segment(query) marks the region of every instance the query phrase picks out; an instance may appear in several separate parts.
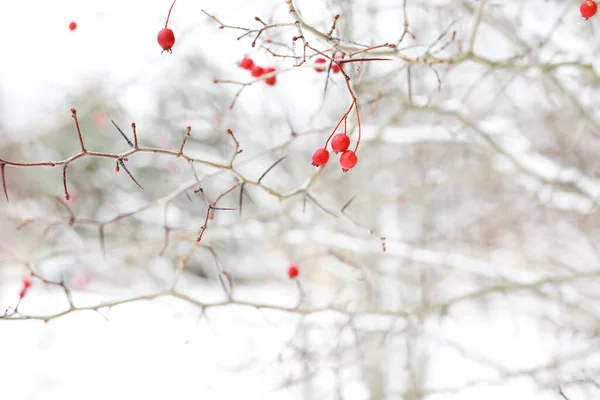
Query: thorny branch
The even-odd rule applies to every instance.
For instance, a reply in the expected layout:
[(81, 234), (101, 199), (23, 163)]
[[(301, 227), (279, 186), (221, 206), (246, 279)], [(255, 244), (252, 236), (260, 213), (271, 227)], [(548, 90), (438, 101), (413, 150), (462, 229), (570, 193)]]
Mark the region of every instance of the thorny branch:
[[(265, 177), (287, 157), (278, 154), (271, 165), (254, 181), (243, 173), (237, 155), (241, 153), (241, 145), (232, 131), (228, 131), (234, 147), (232, 156), (218, 162), (190, 156), (185, 147), (192, 130), (188, 127), (178, 151), (139, 146), (136, 129), (133, 123), (133, 141), (111, 120), (131, 149), (122, 153), (91, 152), (85, 147), (76, 112), (72, 110), (81, 151), (64, 160), (35, 163), (23, 163), (0, 159), (0, 173), (5, 197), (8, 202), (6, 168), (61, 166), (64, 197), (56, 197), (66, 215), (57, 221), (49, 218), (36, 218), (49, 224), (90, 225), (97, 228), (102, 252), (106, 253), (104, 235), (110, 225), (156, 206), (164, 207), (164, 234), (159, 241), (160, 255), (164, 255), (179, 231), (167, 223), (167, 206), (182, 194), (192, 199), (195, 193), (205, 201), (206, 209), (194, 231), (182, 228), (184, 251), (177, 259), (175, 280), (169, 290), (90, 305), (78, 305), (64, 282), (47, 280), (26, 262), (26, 267), (41, 283), (60, 288), (68, 299), (69, 308), (49, 315), (29, 315), (16, 308), (0, 316), (3, 320), (52, 320), (75, 312), (110, 308), (131, 302), (169, 297), (177, 298), (202, 310), (225, 307), (276, 311), (305, 316), (329, 313), (347, 319), (340, 330), (350, 328), (359, 347), (359, 335), (353, 324), (359, 317), (378, 317), (389, 320), (389, 333), (414, 326), (421, 327), (425, 316), (456, 318), (458, 306), (469, 304), (479, 305), (526, 293), (543, 301), (546, 306), (555, 306), (570, 317), (581, 317), (583, 327), (554, 326), (558, 332), (566, 331), (595, 337), (600, 319), (595, 307), (571, 297), (571, 285), (596, 281), (600, 276), (595, 265), (586, 270), (557, 261), (547, 267), (553, 270), (543, 278), (523, 280), (495, 276), (495, 264), (482, 261), (470, 273), (475, 285), (445, 298), (427, 293), (426, 275), (431, 275), (436, 289), (448, 284), (436, 275), (441, 270), (452, 271), (447, 277), (458, 275), (472, 263), (462, 255), (469, 249), (481, 255), (505, 250), (486, 244), (484, 234), (463, 243), (454, 236), (456, 252), (435, 247), (446, 245), (440, 241), (483, 221), (487, 226), (506, 217), (498, 231), (513, 229), (506, 214), (521, 205), (508, 202), (494, 211), (494, 220), (487, 214), (460, 226), (455, 232), (439, 229), (434, 219), (428, 219), (436, 205), (426, 198), (436, 190), (449, 190), (443, 206), (453, 201), (451, 189), (476, 180), (487, 180), (495, 167), (463, 173), (455, 172), (448, 181), (427, 183), (392, 192), (363, 193), (374, 186), (367, 185), (346, 201), (348, 194), (339, 200), (345, 204), (332, 206), (326, 197), (313, 190), (317, 183), (340, 183), (339, 177), (316, 180), (325, 175), (322, 170), (315, 171), (297, 188), (282, 192), (265, 185)], [(242, 31), (238, 39), (251, 39), (252, 48), (258, 43), (273, 56), (296, 61), (296, 68), (321, 55), (340, 68), (350, 95), (349, 105), (332, 134), (356, 111), (359, 141), (361, 132), (360, 116), (369, 116), (369, 106), (382, 101), (396, 102), (403, 109), (381, 123), (400, 124), (400, 116), (406, 113), (435, 120), (438, 125), (449, 124), (448, 153), (454, 145), (467, 153), (485, 148), (509, 162), (514, 170), (500, 173), (513, 178), (513, 171), (557, 192), (574, 194), (586, 200), (589, 207), (582, 214), (587, 218), (596, 210), (600, 193), (597, 188), (598, 178), (589, 173), (591, 167), (583, 163), (574, 168), (567, 168), (568, 163), (559, 164), (562, 173), (548, 176), (512, 147), (503, 144), (501, 135), (494, 131), (484, 114), (470, 114), (458, 103), (428, 100), (424, 103), (417, 83), (420, 65), (436, 76), (438, 93), (445, 83), (444, 71), (473, 64), (486, 70), (486, 76), (496, 80), (501, 72), (520, 75), (526, 72), (542, 72), (553, 85), (552, 89), (564, 97), (591, 126), (590, 134), (597, 137), (599, 125), (588, 105), (557, 76), (564, 71), (575, 71), (595, 85), (600, 84), (600, 77), (591, 63), (565, 57), (542, 61), (536, 60), (531, 49), (510, 57), (489, 58), (480, 54), (475, 45), (482, 24), (490, 23), (487, 2), (481, 1), (474, 7), (467, 35), (457, 31), (453, 22), (430, 43), (420, 46), (421, 51), (417, 56), (413, 46), (399, 47), (406, 38), (416, 39), (408, 22), (407, 0), (402, 1), (403, 30), (393, 44), (366, 45), (335, 37), (336, 25), (346, 23), (344, 15), (336, 15), (326, 29), (318, 29), (305, 22), (292, 0), (285, 0), (292, 22), (268, 23), (257, 17), (258, 28), (249, 28), (224, 24), (215, 16), (202, 11), (223, 28)], [(326, 250), (314, 257), (332, 257), (348, 268), (358, 271), (367, 291), (374, 271), (378, 279), (410, 286), (418, 282), (420, 301), (417, 305), (410, 301), (385, 308), (369, 300), (358, 304), (332, 301), (322, 306), (303, 302), (305, 293), (297, 279), (300, 301), (291, 306), (242, 299), (234, 295), (232, 274), (221, 263), (215, 249), (200, 242), (210, 224), (209, 236), (226, 239), (232, 236), (232, 226), (254, 233), (245, 221), (214, 226), (215, 211), (235, 209), (216, 205), (239, 188), (239, 212), (241, 216), (245, 190), (252, 187), (281, 200), (295, 197), (313, 202), (319, 209), (369, 233), (369, 237), (380, 241), (381, 250), (371, 242), (362, 247), (333, 231), (303, 232)], [(70, 207), (66, 168), (77, 159), (88, 157), (114, 160), (118, 169), (123, 168), (137, 186), (142, 187), (125, 163), (137, 153), (155, 153), (182, 159), (190, 166), (192, 178), (171, 193), (139, 208), (106, 220), (80, 218)], [(393, 199), (401, 210), (407, 199), (417, 200), (425, 210), (422, 226), (434, 225), (433, 234), (401, 242), (391, 239), (361, 225), (351, 212), (358, 210), (369, 217), (372, 206), (364, 200), (365, 196), (383, 196), (385, 205)], [(192, 254), (200, 249), (210, 251), (226, 300), (207, 301), (185, 294), (176, 284)], [(350, 68), (345, 71), (340, 67), (389, 58), (393, 71), (376, 78), (389, 83), (406, 70), (408, 79), (406, 90), (394, 88), (363, 100), (371, 81)], [(423, 398), (434, 393), (454, 393), (473, 386), (502, 384), (502, 380), (468, 380), (464, 386), (430, 389), (413, 382), (412, 393), (396, 392), (397, 397)], [(212, 202), (202, 186), (206, 179), (218, 174), (226, 175), (235, 181)], [(567, 399), (569, 385), (598, 384), (591, 378), (563, 379), (561, 385), (552, 387), (554, 395)], [(292, 47), (267, 36), (279, 29), (285, 31), (295, 29)], [(503, 369), (502, 379), (518, 376), (537, 377), (541, 370), (533, 368), (515, 372)], [(232, 102), (232, 108), (244, 89), (268, 76), (245, 83), (225, 79), (216, 81), (240, 86)], [(365, 139), (373, 147), (395, 143), (380, 132)], [(281, 233), (280, 239), (294, 244), (304, 227)], [(379, 270), (379, 260), (402, 265), (392, 273)], [(279, 152), (298, 137), (293, 133), (288, 140), (265, 151), (271, 153)], [(575, 225), (584, 230), (585, 220), (574, 222), (565, 217), (563, 230)], [(415, 147), (415, 159), (426, 140), (421, 138), (406, 144)], [(518, 267), (530, 272), (540, 270), (537, 260)], [(215, 172), (199, 176), (194, 165), (203, 165)], [(32, 223), (35, 219), (29, 218), (17, 224), (17, 231)], [(302, 44), (302, 55), (294, 53), (294, 44)], [(554, 373), (557, 366), (549, 364), (543, 372)], [(462, 130), (469, 132), (466, 140), (458, 137)], [(278, 69), (274, 74), (287, 73), (295, 69)], [(412, 379), (419, 378), (418, 371), (410, 370)], [(596, 249), (592, 234), (585, 236)], [(539, 190), (527, 188), (523, 196)], [(261, 215), (264, 222), (276, 217)], [(463, 52), (459, 36), (467, 44)], [(555, 211), (551, 203), (544, 211)], [(531, 151), (535, 157), (542, 151)], [(376, 173), (370, 179), (381, 179)], [(346, 287), (341, 285), (336, 295)], [(397, 323), (408, 327), (397, 328)]]
[[(258, 309), (263, 309), (307, 315), (329, 312), (333, 312), (351, 317), (372, 316), (403, 318), (441, 312), (447, 313), (450, 308), (464, 302), (475, 300), (492, 295), (497, 294), (535, 290), (539, 291), (543, 287), (547, 285), (559, 285), (566, 284), (581, 280), (600, 277), (600, 271), (595, 271), (588, 273), (583, 273), (577, 276), (569, 276), (558, 278), (548, 278), (530, 283), (513, 283), (493, 286), (473, 291), (464, 295), (442, 302), (429, 304), (415, 309), (397, 309), (393, 310), (371, 309), (351, 309), (338, 307), (334, 304), (315, 308), (308, 307), (288, 306), (232, 299), (230, 289), (225, 291), (229, 294), (227, 300), (214, 302), (203, 302), (173, 289), (148, 295), (135, 296), (127, 299), (101, 303), (93, 306), (74, 307), (70, 291), (62, 282), (54, 282), (43, 279), (28, 266), (31, 272), (45, 283), (61, 287), (64, 291), (69, 300), (70, 307), (63, 311), (50, 315), (42, 316), (26, 315), (13, 310), (0, 318), (6, 320), (25, 320), (29, 319), (47, 321), (62, 317), (76, 311), (96, 311), (102, 308), (111, 308), (123, 304), (144, 300), (151, 300), (168, 296), (183, 300), (204, 310), (212, 308), (234, 305)], [(600, 315), (571, 303), (572, 311), (582, 313), (596, 323), (600, 323)], [(218, 267), (221, 276), (223, 274), (220, 265)]]

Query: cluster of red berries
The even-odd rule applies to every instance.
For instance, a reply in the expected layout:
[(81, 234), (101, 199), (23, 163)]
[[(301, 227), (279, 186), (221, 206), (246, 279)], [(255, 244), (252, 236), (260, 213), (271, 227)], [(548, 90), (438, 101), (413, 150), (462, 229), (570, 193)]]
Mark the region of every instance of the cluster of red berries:
[[(325, 71), (326, 69), (324, 64), (328, 62), (327, 61), (324, 57), (319, 57), (315, 59), (314, 63), (314, 67), (315, 71), (320, 73)], [(340, 66), (339, 66), (335, 63), (331, 63), (331, 71), (334, 73), (339, 73), (340, 71)], [(340, 61), (342, 57), (334, 57), (335, 61)]]
[[(264, 75), (270, 74), (275, 72), (275, 68), (271, 67), (262, 67), (254, 63), (252, 59), (248, 57), (244, 57), (238, 64), (238, 66), (249, 71), (253, 77), (258, 78)], [(273, 75), (265, 79), (265, 83), (270, 86), (276, 85), (276, 75)]]
[(598, 6), (595, 0), (585, 0), (581, 3), (580, 8), (581, 16), (587, 20), (596, 14), (598, 9)]
[(32, 285), (32, 282), (30, 278), (28, 277), (24, 279), (22, 283), (22, 287), (19, 293), (19, 297), (20, 299), (24, 298), (27, 293), (29, 289)]
[[(355, 152), (356, 151), (348, 150), (350, 143), (350, 139), (346, 133), (339, 133), (332, 137), (331, 148), (336, 153), (341, 153), (339, 160), (343, 172), (346, 172), (351, 169), (357, 164), (358, 158)], [(329, 152), (326, 148), (327, 144), (324, 148), (320, 148), (315, 151), (312, 156), (312, 165), (318, 167), (326, 165), (329, 160)]]

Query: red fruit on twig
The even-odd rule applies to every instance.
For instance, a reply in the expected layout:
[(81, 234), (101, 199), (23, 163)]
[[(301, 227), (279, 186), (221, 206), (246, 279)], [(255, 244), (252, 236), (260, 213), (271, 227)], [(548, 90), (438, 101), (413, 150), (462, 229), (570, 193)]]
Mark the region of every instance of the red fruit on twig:
[(342, 172), (346, 172), (351, 169), (356, 165), (358, 161), (358, 158), (353, 150), (346, 150), (340, 157), (340, 164), (342, 167)]
[(298, 265), (292, 264), (288, 267), (288, 271), (287, 271), (289, 279), (293, 279), (297, 277), (299, 273), (299, 270), (297, 266)]
[(318, 72), (324, 72), (325, 70), (325, 68), (317, 65), (323, 64), (327, 63), (326, 62), (325, 58), (320, 57), (315, 60), (315, 71)]
[(350, 144), (350, 138), (344, 133), (339, 133), (341, 134), (337, 134), (333, 137), (331, 145), (334, 152), (338, 153), (342, 153), (344, 152), (349, 148)]
[(159, 45), (162, 47), (163, 51), (167, 51), (172, 54), (172, 48), (175, 42), (175, 38), (174, 34), (172, 30), (168, 28), (169, 19), (173, 8), (177, 0), (174, 0), (168, 12), (164, 28), (159, 31), (157, 38)]
[(168, 51), (170, 54), (172, 51), (172, 46), (173, 46), (175, 42), (175, 38), (174, 34), (172, 30), (168, 28), (164, 28), (159, 31), (157, 38), (159, 45), (162, 47), (163, 51)]
[(264, 74), (264, 70), (262, 67), (255, 65), (253, 65), (250, 69), (251, 75), (254, 77), (259, 77), (263, 75)]
[(585, 0), (581, 3), (580, 7), (580, 11), (583, 18), (588, 19), (595, 15), (597, 12), (598, 6), (596, 2), (597, 1), (589, 0)]
[(244, 69), (249, 70), (254, 66), (254, 62), (251, 58), (247, 57), (244, 57), (237, 65)]
[(324, 148), (320, 148), (316, 150), (315, 151), (312, 156), (312, 165), (318, 167), (320, 167), (326, 165), (329, 159), (329, 151)]
[[(340, 71), (340, 66), (334, 63), (332, 63), (331, 70), (334, 73), (339, 73)], [(333, 58), (335, 59), (333, 60), (340, 61), (344, 58), (337, 56)]]
[[(272, 75), (274, 76), (265, 79), (265, 83), (270, 86), (272, 86), (276, 84), (276, 75)], [(268, 67), (263, 70), (263, 75), (265, 75), (271, 73), (275, 71), (275, 68), (271, 67)]]

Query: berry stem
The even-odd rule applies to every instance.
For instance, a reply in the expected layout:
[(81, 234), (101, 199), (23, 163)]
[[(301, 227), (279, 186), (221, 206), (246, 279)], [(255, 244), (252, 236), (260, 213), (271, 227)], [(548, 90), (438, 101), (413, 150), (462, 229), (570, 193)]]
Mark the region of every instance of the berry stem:
[(6, 183), (5, 174), (5, 168), (6, 164), (5, 163), (1, 163), (0, 166), (0, 174), (2, 182), (3, 190), (4, 194), (6, 198), (7, 202), (9, 202), (9, 200)]
[[(325, 149), (332, 138), (338, 129), (342, 122), (346, 123), (348, 117), (353, 108), (355, 107), (356, 103), (356, 98), (353, 93), (352, 91), (351, 94), (353, 98), (353, 100), (350, 106), (343, 116), (339, 121), (327, 139), (324, 147)], [(349, 86), (349, 80), (348, 82), (347, 80), (348, 84)]]
[[(344, 115), (340, 120), (333, 131), (328, 138), (325, 144), (326, 147), (340, 125), (342, 121), (346, 122), (349, 115), (354, 106), (356, 109), (358, 132), (358, 137), (354, 152), (356, 152), (359, 146), (361, 138), (362, 130), (357, 98), (350, 83), (351, 77), (341, 68), (342, 60), (336, 60), (328, 55), (311, 46), (306, 43), (306, 47), (335, 63), (340, 67), (340, 71), (344, 76), (349, 93), (352, 98), (352, 103)], [(367, 59), (358, 59), (355, 61), (372, 61), (381, 60), (378, 58), (371, 58)], [(384, 47), (395, 47), (395, 45), (391, 45), (387, 43), (379, 46), (375, 46), (375, 48)], [(364, 51), (360, 51), (359, 53)]]
[[(357, 119), (358, 136), (354, 151), (356, 153), (358, 148), (360, 144), (361, 136), (362, 133), (361, 122), (357, 98), (351, 86), (350, 82), (350, 78), (345, 74), (347, 88), (350, 94), (353, 99), (353, 103), (352, 104), (355, 108)], [(351, 111), (352, 107), (346, 112), (345, 118), (347, 118), (350, 111)]]
[(355, 108), (356, 113), (357, 117), (358, 131), (358, 135), (357, 140), (354, 151), (356, 153), (361, 140), (361, 123), (359, 109), (358, 107), (358, 103), (356, 103)]
[(172, 10), (174, 5), (175, 4), (177, 0), (174, 0), (169, 10), (165, 24), (165, 28), (167, 28), (167, 27), (171, 13)]

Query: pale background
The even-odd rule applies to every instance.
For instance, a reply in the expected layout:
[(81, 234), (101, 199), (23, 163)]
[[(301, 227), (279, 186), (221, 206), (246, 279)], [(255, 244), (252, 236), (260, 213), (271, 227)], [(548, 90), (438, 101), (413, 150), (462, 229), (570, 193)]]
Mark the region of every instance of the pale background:
[[(264, 310), (237, 304), (210, 308), (202, 315), (199, 308), (171, 297), (135, 302), (96, 311), (77, 311), (49, 322), (0, 320), (0, 399), (383, 399), (439, 400), (462, 399), (600, 399), (600, 303), (597, 293), (600, 271), (600, 219), (595, 202), (600, 193), (600, 117), (597, 111), (600, 78), (596, 69), (598, 17), (583, 22), (577, 1), (487, 1), (473, 48), (480, 61), (465, 60), (452, 67), (435, 66), (442, 88), (433, 69), (420, 63), (411, 67), (410, 97), (406, 65), (401, 59), (350, 69), (363, 112), (364, 139), (356, 169), (342, 175), (335, 156), (309, 192), (337, 218), (299, 196), (281, 201), (257, 188), (248, 188), (243, 215), (223, 210), (209, 226), (202, 243), (212, 247), (236, 284), (233, 296), (240, 302), (269, 304)], [(228, 160), (233, 147), (224, 129), (233, 129), (243, 149), (244, 175), (255, 180), (281, 156), (289, 156), (262, 181), (282, 193), (300, 187), (313, 172), (309, 154), (322, 143), (350, 103), (341, 76), (334, 76), (323, 102), (324, 74), (316, 74), (308, 65), (291, 70), (292, 61), (274, 57), (206, 17), (201, 8), (232, 25), (256, 28), (255, 15), (266, 21), (291, 23), (284, 0), (177, 1), (169, 24), (177, 38), (172, 55), (162, 54), (155, 40), (170, 5), (170, 1), (0, 1), (3, 22), (0, 26), (0, 158), (24, 162), (60, 160), (79, 151), (69, 109), (79, 110), (84, 139), (91, 150), (123, 152), (128, 146), (105, 118), (108, 114), (128, 133), (131, 120), (137, 123), (141, 145), (178, 149), (187, 125), (193, 126), (188, 151), (210, 160)], [(188, 251), (183, 239), (160, 258), (165, 210), (159, 206), (106, 229), (108, 259), (99, 251), (97, 230), (65, 226), (65, 211), (51, 196), (62, 196), (61, 168), (19, 169), (6, 167), (10, 203), (0, 201), (0, 312), (15, 306), (28, 261), (47, 280), (65, 280), (78, 307), (162, 292), (171, 286), (177, 259)], [(142, 192), (109, 161), (79, 160), (69, 166), (69, 183), (76, 215), (105, 220), (167, 196), (193, 177), (185, 161), (136, 153), (127, 164), (146, 189)], [(341, 13), (338, 35), (369, 45), (396, 41), (404, 28), (402, 1), (298, 1), (296, 5), (306, 21), (326, 32), (335, 13)], [(466, 50), (480, 1), (407, 0), (408, 21), (417, 38), (403, 40), (401, 54), (415, 58), (432, 46), (442, 47), (454, 31)], [(209, 251), (197, 251), (186, 267), (177, 290), (205, 304), (225, 299)], [(232, 112), (227, 109), (236, 87), (211, 83), (213, 78), (250, 81), (235, 63), (245, 55), (283, 70), (275, 87), (252, 85), (243, 92)], [(18, 309), (24, 314), (44, 317), (69, 307), (62, 290), (36, 282)], [(167, 211), (168, 222), (193, 240), (205, 217), (203, 201), (179, 196)], [(286, 268), (291, 261), (299, 263), (305, 310), (334, 309), (305, 316), (294, 310), (299, 294), (296, 283), (287, 279)], [(235, 181), (226, 173), (207, 178), (207, 192), (214, 198)], [(289, 42), (296, 29), (286, 27), (270, 31), (274, 39)], [(457, 56), (455, 41), (437, 55), (440, 59)], [(278, 149), (272, 149), (290, 138), (290, 130), (305, 134)], [(237, 189), (222, 205), (237, 208)], [(368, 228), (387, 238), (385, 254), (377, 235), (368, 234)], [(15, 227), (28, 217), (35, 221), (16, 232)], [(338, 212), (356, 194), (344, 217)], [(72, 19), (79, 25), (73, 33), (67, 29)], [(202, 177), (214, 172), (195, 166)], [(502, 60), (500, 68), (491, 68), (492, 60)], [(44, 233), (48, 223), (63, 221)]]

